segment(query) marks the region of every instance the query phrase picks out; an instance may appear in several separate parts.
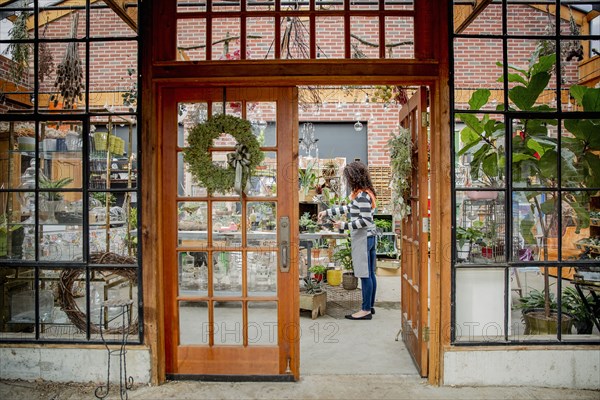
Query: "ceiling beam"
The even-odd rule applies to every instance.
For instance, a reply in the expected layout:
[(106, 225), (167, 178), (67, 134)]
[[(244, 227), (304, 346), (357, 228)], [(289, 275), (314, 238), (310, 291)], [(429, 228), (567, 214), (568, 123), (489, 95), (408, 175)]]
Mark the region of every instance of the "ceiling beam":
[(137, 7), (127, 6), (128, 1), (124, 0), (104, 0), (105, 3), (126, 23), (130, 28), (136, 32), (138, 31), (137, 20), (137, 15), (138, 11)]
[[(463, 32), (477, 17), (493, 0), (477, 0), (476, 4), (473, 7), (470, 14), (466, 16), (464, 20), (460, 22), (459, 26), (455, 29), (455, 33), (459, 34)], [(457, 22), (455, 21), (455, 27)]]

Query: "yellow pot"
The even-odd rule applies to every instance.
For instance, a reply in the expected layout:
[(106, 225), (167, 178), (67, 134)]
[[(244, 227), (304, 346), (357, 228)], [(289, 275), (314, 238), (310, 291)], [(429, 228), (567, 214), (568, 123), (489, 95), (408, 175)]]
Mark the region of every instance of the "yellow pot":
[(339, 286), (342, 280), (342, 271), (340, 270), (328, 270), (327, 273), (327, 283), (332, 286)]

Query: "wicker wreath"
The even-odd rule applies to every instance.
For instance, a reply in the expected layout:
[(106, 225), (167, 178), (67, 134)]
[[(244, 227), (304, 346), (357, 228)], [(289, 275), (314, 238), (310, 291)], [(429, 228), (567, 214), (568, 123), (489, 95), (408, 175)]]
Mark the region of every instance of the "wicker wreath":
[(213, 162), (209, 150), (214, 140), (224, 133), (231, 135), (237, 142), (236, 148), (243, 148), (243, 152), (246, 157), (241, 187), (243, 188), (249, 177), (262, 161), (264, 156), (260, 149), (259, 141), (252, 131), (250, 123), (246, 120), (226, 114), (219, 114), (202, 123), (196, 125), (190, 129), (188, 140), (189, 146), (184, 152), (184, 160), (189, 165), (189, 170), (196, 180), (205, 186), (209, 195), (215, 192), (226, 193), (234, 189), (236, 176), (236, 168), (230, 163), (227, 168), (223, 168)]
[[(82, 275), (85, 276), (85, 270), (79, 269), (66, 269), (61, 273), (58, 291), (61, 307), (71, 322), (80, 330), (85, 332), (87, 327), (86, 315), (79, 307), (75, 301), (75, 297), (81, 297), (76, 294), (78, 290), (78, 285), (81, 280)], [(90, 256), (90, 262), (94, 264), (134, 264), (137, 262), (135, 258), (119, 255), (114, 253), (92, 253)], [(127, 279), (133, 285), (137, 283), (137, 269), (133, 268), (117, 268), (111, 267), (98, 272), (104, 275), (115, 274)], [(123, 327), (116, 327), (103, 330), (103, 334), (123, 334)], [(129, 334), (137, 333), (138, 329), (138, 321), (137, 318), (129, 325)], [(98, 324), (90, 323), (90, 333), (100, 333), (100, 328)]]

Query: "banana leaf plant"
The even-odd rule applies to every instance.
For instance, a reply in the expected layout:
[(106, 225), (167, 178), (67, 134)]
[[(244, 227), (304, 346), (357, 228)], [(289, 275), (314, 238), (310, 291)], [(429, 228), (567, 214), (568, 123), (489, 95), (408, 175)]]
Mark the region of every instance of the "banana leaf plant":
[[(512, 179), (513, 187), (522, 189), (524, 198), (530, 203), (530, 214), (520, 221), (519, 230), (526, 244), (535, 245), (536, 241), (532, 230), (536, 225), (540, 228), (536, 233), (541, 236), (544, 261), (548, 261), (548, 239), (558, 219), (558, 192), (551, 190), (540, 190), (540, 188), (557, 188), (560, 183), (562, 187), (573, 188), (600, 187), (600, 119), (587, 119), (565, 118), (562, 136), (560, 159), (562, 182), (558, 182), (558, 155), (557, 120), (543, 117), (531, 118), (533, 112), (545, 113), (557, 111), (546, 104), (541, 104), (540, 97), (548, 87), (556, 60), (556, 54), (540, 56), (535, 52), (527, 68), (522, 68), (509, 65), (507, 78), (512, 87), (507, 91), (510, 102), (507, 110), (524, 112), (527, 117), (513, 120), (511, 137), (503, 121), (497, 121), (487, 114), (480, 118), (474, 113), (457, 113), (458, 118), (466, 124), (460, 133), (462, 145), (456, 156), (472, 154), (470, 175), (472, 180), (494, 185), (503, 182), (506, 162), (506, 141), (511, 139)], [(570, 191), (563, 194), (563, 209), (572, 215), (578, 231), (589, 226), (589, 194), (584, 191)], [(577, 85), (570, 88), (570, 95), (584, 112), (600, 112), (600, 90)], [(470, 110), (481, 110), (489, 101), (492, 93), (487, 88), (474, 91), (469, 102)], [(544, 276), (545, 316), (550, 317), (549, 277), (546, 270)], [(504, 104), (499, 104), (496, 110), (504, 110)]]

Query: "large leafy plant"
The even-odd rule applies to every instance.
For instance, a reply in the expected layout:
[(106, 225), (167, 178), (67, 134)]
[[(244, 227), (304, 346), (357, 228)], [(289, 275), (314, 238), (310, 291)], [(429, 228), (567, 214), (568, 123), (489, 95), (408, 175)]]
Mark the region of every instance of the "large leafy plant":
[[(540, 97), (547, 88), (556, 59), (555, 54), (541, 56), (535, 52), (527, 68), (508, 66), (509, 72), (506, 77), (512, 85), (507, 94), (511, 102), (506, 109), (510, 111), (521, 111), (528, 117), (514, 120), (511, 139), (512, 179), (513, 186), (528, 189), (523, 192), (530, 205), (531, 214), (521, 220), (519, 230), (526, 244), (536, 244), (532, 229), (537, 223), (541, 230), (536, 233), (542, 237), (544, 261), (548, 260), (548, 238), (556, 223), (559, 198), (557, 192), (538, 189), (558, 187), (558, 161), (560, 157), (562, 187), (579, 188), (600, 187), (600, 119), (565, 119), (560, 156), (558, 152), (558, 139), (554, 133), (557, 120), (547, 118), (547, 114), (557, 110), (540, 102)], [(485, 114), (481, 118), (472, 113), (463, 113), (456, 115), (467, 125), (460, 132), (462, 146), (456, 155), (471, 154), (471, 178), (492, 185), (503, 181), (506, 162), (506, 142), (509, 137), (505, 124)], [(589, 201), (589, 193), (573, 191), (563, 195), (564, 211), (572, 215), (578, 229), (589, 227), (589, 214), (585, 206)], [(569, 93), (584, 112), (600, 112), (600, 90), (581, 86), (572, 86)], [(487, 89), (479, 89), (473, 93), (469, 103), (470, 110), (481, 110), (489, 101), (492, 93)], [(544, 274), (545, 315), (550, 316), (549, 278)], [(540, 117), (531, 118), (531, 113), (540, 112)], [(499, 104), (496, 109), (504, 110), (504, 104)]]

